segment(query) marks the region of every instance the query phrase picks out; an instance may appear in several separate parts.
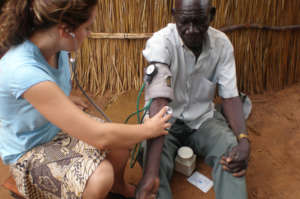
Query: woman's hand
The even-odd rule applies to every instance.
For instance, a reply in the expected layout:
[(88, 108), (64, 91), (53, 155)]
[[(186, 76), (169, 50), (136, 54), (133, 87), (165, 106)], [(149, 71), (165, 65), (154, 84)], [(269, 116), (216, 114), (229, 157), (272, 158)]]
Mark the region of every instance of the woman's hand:
[(172, 115), (168, 114), (167, 113), (167, 107), (163, 107), (158, 113), (151, 118), (146, 120), (144, 124), (143, 124), (146, 128), (146, 129), (149, 133), (149, 137), (152, 138), (168, 134), (168, 132), (169, 131), (165, 130), (171, 127), (171, 124), (167, 121), (171, 119)]

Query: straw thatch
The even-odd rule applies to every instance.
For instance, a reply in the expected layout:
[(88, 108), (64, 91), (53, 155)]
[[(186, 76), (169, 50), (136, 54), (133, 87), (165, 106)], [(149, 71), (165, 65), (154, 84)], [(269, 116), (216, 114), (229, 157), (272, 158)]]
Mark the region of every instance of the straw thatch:
[[(141, 52), (144, 47), (146, 39), (153, 33), (172, 21), (171, 10), (174, 0), (99, 0), (98, 13), (97, 19), (93, 29), (94, 34), (85, 42), (81, 51), (77, 53), (79, 78), (83, 87), (94, 94), (102, 94), (108, 90), (118, 92), (140, 88), (142, 83), (143, 69), (147, 64), (143, 57)], [(290, 29), (284, 29), (280, 31), (268, 30), (262, 27), (258, 29), (254, 26), (250, 29), (241, 29), (230, 31), (228, 35), (234, 44), (237, 64), (238, 84), (241, 90), (248, 93), (260, 93), (266, 90), (278, 90), (297, 81), (300, 74), (300, 33), (299, 28), (295, 30)], [(300, 25), (300, 18), (298, 14), (300, 6), (300, 0), (214, 0), (217, 10), (217, 15), (212, 26), (219, 28), (240, 24), (257, 24), (271, 26)]]

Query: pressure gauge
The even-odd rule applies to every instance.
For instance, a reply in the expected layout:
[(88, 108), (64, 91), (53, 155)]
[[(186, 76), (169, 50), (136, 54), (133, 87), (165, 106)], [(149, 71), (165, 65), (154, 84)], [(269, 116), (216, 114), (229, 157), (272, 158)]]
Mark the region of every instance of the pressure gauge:
[(167, 106), (167, 110), (166, 114), (173, 114), (173, 109), (169, 106)]
[(157, 70), (155, 65), (153, 64), (152, 64), (147, 67), (145, 73), (146, 71), (146, 75), (150, 76), (154, 76), (156, 70)]
[(158, 71), (156, 66), (154, 65), (156, 64), (152, 64), (150, 65), (145, 69), (145, 73), (144, 80), (147, 84), (150, 84), (153, 78), (157, 73)]

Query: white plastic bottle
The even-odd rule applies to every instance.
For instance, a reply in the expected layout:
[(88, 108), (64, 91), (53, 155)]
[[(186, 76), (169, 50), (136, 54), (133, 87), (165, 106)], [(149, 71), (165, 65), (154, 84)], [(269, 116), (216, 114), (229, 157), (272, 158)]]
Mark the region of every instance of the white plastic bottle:
[(175, 159), (175, 171), (176, 171), (183, 174), (189, 177), (192, 174), (196, 167), (196, 156), (193, 151), (190, 147), (185, 146), (178, 149), (176, 158)]

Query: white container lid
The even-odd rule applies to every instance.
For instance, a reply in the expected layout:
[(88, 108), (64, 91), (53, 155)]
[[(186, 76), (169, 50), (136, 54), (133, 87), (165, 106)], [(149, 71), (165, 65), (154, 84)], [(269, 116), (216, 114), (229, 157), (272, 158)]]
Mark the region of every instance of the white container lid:
[(189, 147), (186, 146), (179, 148), (177, 152), (178, 156), (183, 159), (188, 159), (192, 158), (193, 154), (193, 150)]

